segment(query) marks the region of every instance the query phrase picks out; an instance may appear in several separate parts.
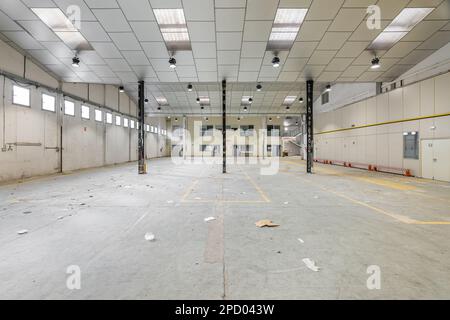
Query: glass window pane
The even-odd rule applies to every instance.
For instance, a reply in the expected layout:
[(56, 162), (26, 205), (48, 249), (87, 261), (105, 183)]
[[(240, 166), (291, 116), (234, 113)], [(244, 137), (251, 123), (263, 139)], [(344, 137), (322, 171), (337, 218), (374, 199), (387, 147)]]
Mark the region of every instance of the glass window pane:
[(129, 120), (126, 118), (124, 118), (124, 127), (128, 127), (129, 125)]
[(55, 103), (56, 105), (56, 100), (54, 96), (45, 94), (42, 94), (42, 108), (43, 110), (55, 112), (56, 108)]
[(103, 120), (102, 115), (102, 111), (100, 110), (95, 110), (95, 120), (99, 122), (102, 122)]
[(111, 113), (107, 113), (106, 116), (106, 121), (108, 124), (112, 124), (113, 118)]
[(70, 101), (66, 100), (65, 99), (64, 108), (64, 112), (66, 115), (75, 116), (75, 114), (74, 103)]
[(120, 116), (116, 116), (116, 125), (120, 126), (121, 124), (121, 117)]
[(26, 106), (30, 106), (30, 90), (22, 87), (15, 85), (13, 87), (13, 104), (21, 105)]
[(81, 108), (81, 118), (84, 119), (90, 119), (90, 108), (87, 106), (82, 105)]

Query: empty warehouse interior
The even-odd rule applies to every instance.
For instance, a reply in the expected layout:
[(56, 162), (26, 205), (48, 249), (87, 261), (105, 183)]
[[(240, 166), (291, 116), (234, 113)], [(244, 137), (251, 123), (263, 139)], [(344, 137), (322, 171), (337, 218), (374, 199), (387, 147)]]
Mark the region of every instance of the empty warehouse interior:
[(0, 299), (101, 300), (295, 300), (450, 299), (450, 0), (1, 0), (0, 13)]

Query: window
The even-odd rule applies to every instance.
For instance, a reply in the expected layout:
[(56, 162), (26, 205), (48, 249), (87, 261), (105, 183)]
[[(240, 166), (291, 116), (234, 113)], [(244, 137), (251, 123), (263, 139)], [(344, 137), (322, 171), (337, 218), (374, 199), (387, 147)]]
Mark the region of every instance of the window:
[(120, 116), (116, 116), (115, 121), (116, 125), (119, 126), (121, 125), (121, 117)]
[(280, 134), (280, 126), (278, 125), (267, 125), (267, 136), (279, 136)]
[(213, 126), (211, 125), (202, 125), (201, 130), (201, 136), (212, 136)]
[(81, 108), (81, 118), (84, 119), (90, 119), (90, 108), (88, 106), (82, 105)]
[(328, 103), (329, 101), (329, 92), (326, 92), (322, 94), (321, 98), (322, 102), (321, 104), (323, 105)]
[(133, 130), (135, 127), (135, 122), (136, 121), (132, 120), (130, 122), (130, 126)]
[(31, 103), (30, 100), (30, 90), (26, 88), (20, 87), (22, 86), (13, 85), (13, 104), (24, 106), (28, 106), (29, 107)]
[(140, 124), (137, 120), (136, 125), (136, 129), (139, 130), (140, 126)]
[[(150, 131), (150, 127), (147, 123), (145, 126), (147, 127), (145, 129), (148, 133)], [(152, 126), (152, 128), (153, 128), (153, 127)]]
[(64, 103), (64, 114), (66, 115), (75, 116), (75, 104), (71, 101), (65, 100)]
[(126, 118), (124, 118), (124, 127), (128, 127), (129, 125), (129, 120)]
[(154, 127), (152, 125), (150, 128), (150, 132), (154, 133), (152, 132), (154, 132)]
[(103, 118), (102, 111), (97, 109), (95, 111), (95, 121), (100, 122), (104, 121), (103, 120)]
[(113, 120), (112, 114), (110, 113), (106, 113), (106, 121), (108, 124), (112, 124)]
[(42, 93), (42, 109), (48, 111), (55, 112), (56, 110), (56, 99), (54, 96)]
[(239, 128), (241, 129), (240, 134), (240, 136), (253, 136), (254, 132), (254, 126), (252, 125), (243, 125)]

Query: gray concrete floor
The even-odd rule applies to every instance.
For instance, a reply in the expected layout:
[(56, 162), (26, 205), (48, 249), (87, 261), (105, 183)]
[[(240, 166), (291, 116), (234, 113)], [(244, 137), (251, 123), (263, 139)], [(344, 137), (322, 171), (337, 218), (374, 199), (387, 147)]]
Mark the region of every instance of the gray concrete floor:
[[(175, 165), (168, 158), (148, 161), (149, 175), (137, 176), (136, 163), (43, 178), (0, 186), (0, 299), (308, 299), (450, 299), (450, 184), (325, 165), (316, 165), (314, 175), (306, 175), (303, 161), (295, 158), (283, 158), (280, 165), (280, 172), (273, 176), (262, 176), (257, 165), (231, 165), (228, 174), (222, 176), (220, 165)], [(70, 264), (81, 267), (81, 290), (70, 290), (66, 288), (67, 268)], [(369, 290), (366, 285), (370, 265), (379, 265), (381, 272), (381, 290)], [(268, 218), (281, 225), (277, 228), (256, 228), (255, 221)], [(310, 270), (302, 261), (305, 257), (314, 260), (321, 269), (317, 272)], [(156, 241), (150, 242), (143, 239), (146, 232), (155, 233)], [(211, 216), (218, 218), (208, 223), (203, 219)], [(26, 228), (29, 232), (23, 236), (16, 233)]]

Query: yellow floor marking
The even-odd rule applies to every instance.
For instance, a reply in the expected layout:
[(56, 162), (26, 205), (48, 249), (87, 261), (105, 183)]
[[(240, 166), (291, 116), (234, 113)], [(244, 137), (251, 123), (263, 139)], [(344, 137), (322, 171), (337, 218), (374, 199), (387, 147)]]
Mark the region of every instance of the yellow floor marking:
[(185, 193), (182, 198), (182, 201), (185, 201), (192, 192), (197, 184), (198, 184), (199, 180), (195, 180)]
[(182, 197), (181, 202), (188, 203), (215, 203), (213, 202), (222, 203), (240, 203), (244, 204), (245, 203), (249, 204), (256, 203), (267, 203), (271, 202), (271, 201), (264, 192), (250, 176), (246, 172), (241, 169), (247, 179), (257, 191), (263, 200), (236, 200), (214, 199), (188, 199), (188, 198), (199, 182), (199, 180), (195, 180), (189, 188)]
[(260, 195), (264, 200), (264, 201), (268, 203), (271, 202), (271, 201), (264, 192), (259, 186), (245, 171), (241, 169), (244, 174), (246, 177), (258, 192)]
[(377, 178), (367, 177), (356, 177), (358, 180), (386, 187), (399, 190), (415, 190), (416, 188), (415, 186), (402, 184), (402, 183), (393, 182), (386, 180)]
[[(406, 224), (427, 225), (450, 225), (450, 222), (446, 221), (422, 221), (410, 218), (406, 216), (393, 213), (368, 204), (358, 200), (352, 198), (346, 195), (336, 191), (326, 188), (319, 184), (308, 179), (304, 178), (302, 179), (308, 182), (315, 185), (319, 188), (327, 192), (329, 192), (345, 199), (356, 204), (366, 207), (372, 210), (382, 214), (390, 217), (396, 220)], [(300, 176), (297, 174), (287, 172), (293, 175)]]

